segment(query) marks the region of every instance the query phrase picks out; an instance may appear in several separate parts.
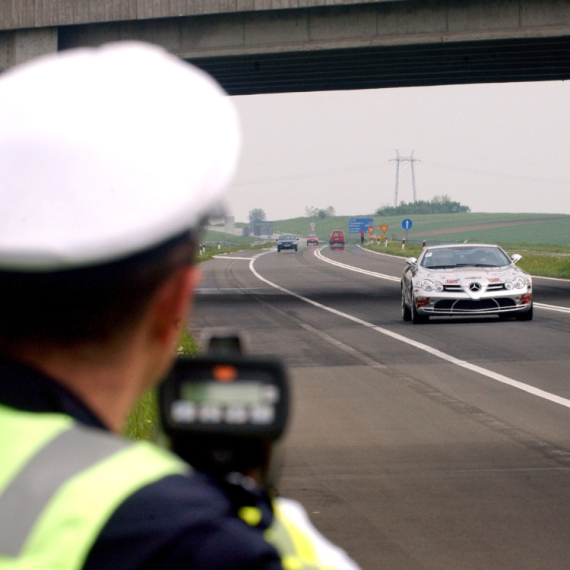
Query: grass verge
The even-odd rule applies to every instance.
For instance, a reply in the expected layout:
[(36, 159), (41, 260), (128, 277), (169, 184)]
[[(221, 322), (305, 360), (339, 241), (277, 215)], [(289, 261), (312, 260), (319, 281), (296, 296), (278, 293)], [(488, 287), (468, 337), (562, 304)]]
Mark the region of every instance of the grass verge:
[[(158, 420), (158, 408), (157, 391), (154, 389), (143, 395), (135, 405), (127, 421), (123, 434), (127, 438), (133, 440), (153, 440), (155, 433)], [(184, 330), (179, 341), (177, 354), (195, 355), (199, 353), (199, 348), (196, 342), (190, 333), (186, 330)]]
[(258, 250), (265, 249), (268, 247), (273, 247), (273, 242), (267, 244), (262, 244), (254, 246), (246, 245), (220, 245), (220, 249), (215, 245), (207, 245), (205, 250), (198, 257), (198, 262), (206, 261), (217, 255), (227, 254), (239, 251), (248, 250)]

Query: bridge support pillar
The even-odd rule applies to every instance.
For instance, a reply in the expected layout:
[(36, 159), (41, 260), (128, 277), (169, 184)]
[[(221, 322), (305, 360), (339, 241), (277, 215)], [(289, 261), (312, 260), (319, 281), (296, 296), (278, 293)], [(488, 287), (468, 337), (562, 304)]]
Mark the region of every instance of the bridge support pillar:
[(58, 48), (58, 31), (57, 27), (42, 28), (15, 30), (0, 33), (0, 71), (25, 62), (36, 57), (44, 54), (56, 52)]

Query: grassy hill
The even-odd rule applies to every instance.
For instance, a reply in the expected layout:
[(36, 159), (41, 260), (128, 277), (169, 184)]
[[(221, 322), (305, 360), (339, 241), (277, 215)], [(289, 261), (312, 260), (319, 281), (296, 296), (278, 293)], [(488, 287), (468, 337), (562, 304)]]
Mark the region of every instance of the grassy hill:
[(506, 244), (528, 244), (570, 247), (570, 216), (550, 214), (507, 214), (470, 213), (466, 214), (440, 214), (436, 215), (392, 216), (387, 217), (370, 215), (352, 216), (338, 216), (322, 220), (303, 217), (286, 220), (274, 221), (274, 232), (290, 232), (303, 237), (311, 232), (310, 223), (314, 222), (316, 226), (315, 232), (321, 240), (327, 240), (331, 232), (336, 229), (342, 229), (348, 241), (359, 242), (359, 236), (355, 234), (348, 234), (349, 217), (373, 217), (376, 233), (380, 234), (379, 225), (389, 226), (386, 235), (390, 240), (402, 240), (406, 234), (401, 225), (404, 218), (409, 217), (413, 224), (407, 235), (410, 242), (420, 242), (425, 240), (429, 243), (446, 242), (461, 242), (466, 240)]
[(201, 233), (201, 241), (206, 242), (230, 242), (233, 244), (248, 245), (252, 242), (257, 240), (258, 238), (253, 237), (236, 235), (228, 234), (224, 233), (222, 227), (222, 231), (217, 232), (217, 231), (206, 230)]

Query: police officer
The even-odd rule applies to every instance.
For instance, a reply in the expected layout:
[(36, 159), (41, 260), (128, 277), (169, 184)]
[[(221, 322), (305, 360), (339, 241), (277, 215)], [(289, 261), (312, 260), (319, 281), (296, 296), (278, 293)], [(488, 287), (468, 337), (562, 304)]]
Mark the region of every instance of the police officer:
[(0, 433), (0, 569), (208, 569), (357, 568), (344, 553), (317, 534), (299, 504), (278, 500), (275, 515), (264, 490), (252, 484), (222, 485), (152, 444), (127, 442), (118, 435), (135, 400), (167, 374), (198, 277), (193, 261), (200, 223), (226, 187), (235, 168), (240, 141), (235, 110), (221, 89), (207, 75), (151, 45), (128, 42), (49, 55), (4, 73), (0, 79)]

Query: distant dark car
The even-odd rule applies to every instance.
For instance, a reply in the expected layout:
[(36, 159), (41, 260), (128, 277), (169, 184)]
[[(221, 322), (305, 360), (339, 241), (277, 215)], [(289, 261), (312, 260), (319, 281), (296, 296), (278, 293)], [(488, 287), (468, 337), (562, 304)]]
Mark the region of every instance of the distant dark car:
[(293, 250), (298, 251), (298, 240), (295, 235), (289, 234), (279, 235), (279, 237), (277, 240), (277, 251), (279, 252), (282, 250)]
[(307, 246), (312, 245), (317, 245), (318, 247), (319, 240), (318, 242), (318, 238), (316, 234), (309, 234), (308, 238), (307, 236), (306, 242)]
[(334, 230), (331, 234), (331, 235), (329, 239), (329, 244), (332, 248), (335, 245), (340, 245), (344, 246), (345, 245), (345, 241), (344, 234), (342, 230)]

